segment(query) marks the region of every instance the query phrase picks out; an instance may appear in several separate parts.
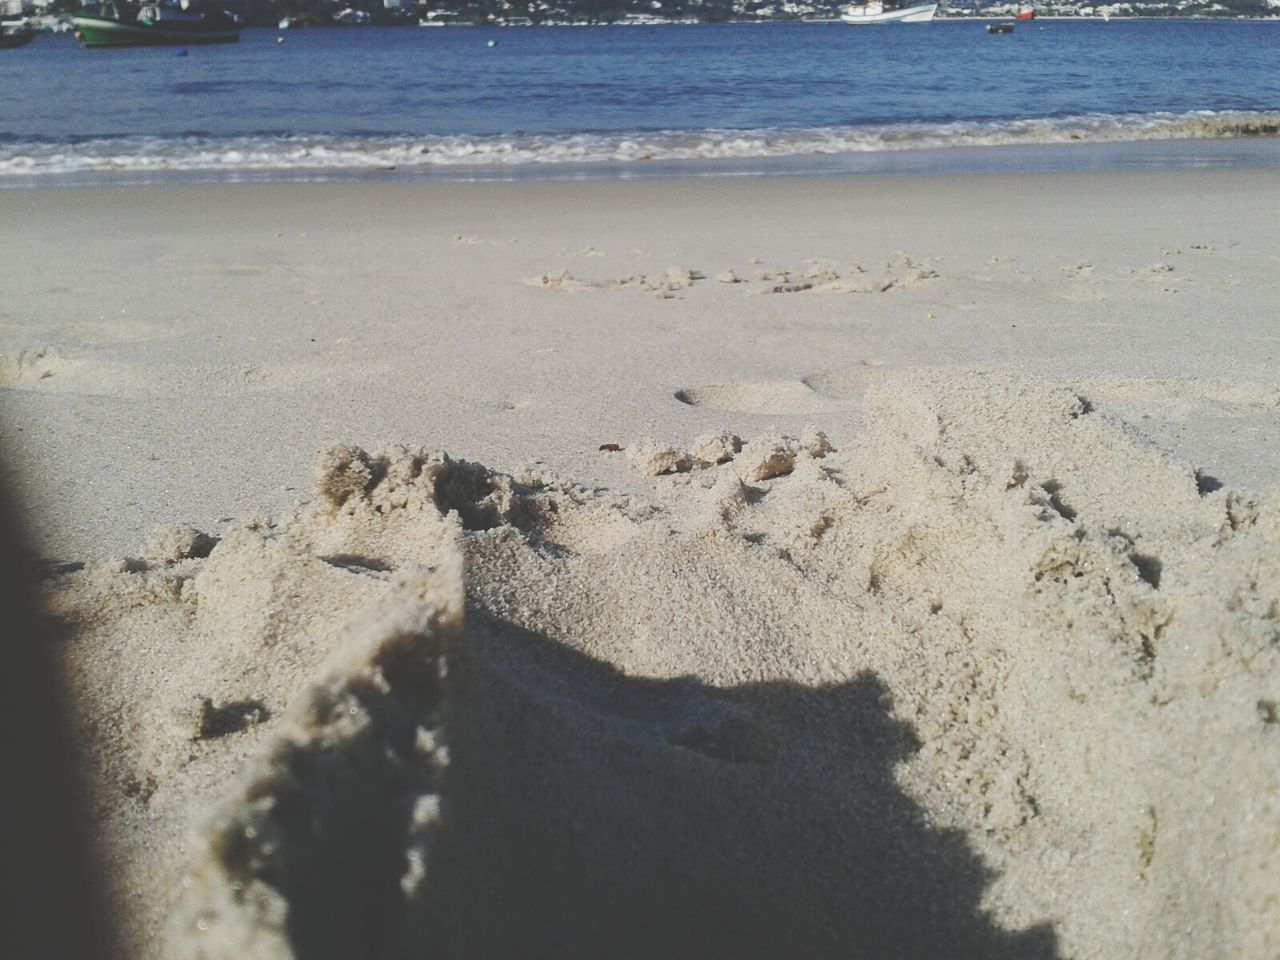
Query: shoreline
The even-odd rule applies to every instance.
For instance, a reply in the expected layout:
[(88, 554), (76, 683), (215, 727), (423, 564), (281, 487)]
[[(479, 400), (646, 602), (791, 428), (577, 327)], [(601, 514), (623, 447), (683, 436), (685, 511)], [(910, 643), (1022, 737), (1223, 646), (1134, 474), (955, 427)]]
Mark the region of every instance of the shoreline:
[(851, 177), (907, 176), (920, 178), (983, 174), (1119, 172), (1138, 168), (1152, 174), (1210, 167), (1221, 169), (1272, 169), (1280, 167), (1280, 136), (1146, 139), (1093, 142), (960, 145), (775, 156), (691, 160), (670, 158), (640, 161), (540, 162), (500, 165), (376, 166), (308, 169), (146, 170), (0, 176), (0, 195), (8, 191), (120, 187), (387, 182), (396, 183), (494, 183), (603, 182), (777, 178), (836, 179)]

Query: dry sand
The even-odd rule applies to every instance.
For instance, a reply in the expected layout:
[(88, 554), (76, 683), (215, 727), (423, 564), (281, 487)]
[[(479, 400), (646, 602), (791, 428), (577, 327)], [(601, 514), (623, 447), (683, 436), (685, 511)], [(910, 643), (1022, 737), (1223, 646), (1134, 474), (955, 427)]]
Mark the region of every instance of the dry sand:
[(1276, 373), (1280, 193), (1267, 171), (1114, 175), (537, 185), (158, 188), (0, 194), (0, 241), (22, 246), (0, 305), (5, 453), (38, 547), (54, 564), (49, 603), (72, 627), (68, 658), (92, 755), (99, 834), (131, 951), (144, 956), (659, 956), (1274, 957), (1280, 949), (1280, 507), (1280, 385)]

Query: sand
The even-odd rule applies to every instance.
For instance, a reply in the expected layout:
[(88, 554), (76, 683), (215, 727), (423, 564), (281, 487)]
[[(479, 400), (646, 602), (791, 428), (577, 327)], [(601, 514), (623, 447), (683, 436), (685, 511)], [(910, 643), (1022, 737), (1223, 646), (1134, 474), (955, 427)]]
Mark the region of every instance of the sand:
[(97, 831), (129, 950), (154, 957), (654, 955), (1070, 957), (1273, 957), (1280, 948), (1280, 662), (1280, 386), (1274, 376), (1277, 194), (1267, 172), (521, 185), (157, 188), (145, 208), (128, 189), (1, 194), (0, 237), (21, 217), (26, 267), (6, 278), (0, 371), (9, 472), (49, 571), (48, 604), (71, 627), (67, 659), (94, 775)]

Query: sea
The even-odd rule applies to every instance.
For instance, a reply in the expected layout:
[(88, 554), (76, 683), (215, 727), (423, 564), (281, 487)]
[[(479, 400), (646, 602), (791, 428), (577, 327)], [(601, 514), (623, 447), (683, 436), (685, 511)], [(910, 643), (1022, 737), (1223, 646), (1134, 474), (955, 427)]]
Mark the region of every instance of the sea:
[(214, 181), (393, 179), (481, 180), (857, 174), (1251, 166), (1280, 166), (1280, 20), (1036, 19), (1005, 35), (989, 34), (981, 20), (939, 20), (929, 24), (852, 27), (833, 21), (622, 26), (246, 29), (236, 45), (82, 50), (70, 35), (43, 34), (26, 47), (0, 52), (0, 188)]

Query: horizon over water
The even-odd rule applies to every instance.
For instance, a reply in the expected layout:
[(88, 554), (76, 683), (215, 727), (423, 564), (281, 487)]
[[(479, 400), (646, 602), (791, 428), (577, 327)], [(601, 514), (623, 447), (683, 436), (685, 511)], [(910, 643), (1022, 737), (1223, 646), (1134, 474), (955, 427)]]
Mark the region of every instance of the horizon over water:
[(722, 175), (959, 172), (969, 170), (1147, 168), (1216, 165), (1280, 165), (1280, 22), (1159, 20), (1032, 21), (1007, 36), (989, 36), (980, 21), (854, 28), (837, 23), (700, 24), (641, 27), (470, 29), (314, 28), (294, 31), (244, 30), (240, 44), (192, 48), (180, 58), (171, 47), (82, 51), (69, 36), (45, 36), (0, 60), (0, 187), (170, 181), (318, 180), (378, 177), (449, 180)]

